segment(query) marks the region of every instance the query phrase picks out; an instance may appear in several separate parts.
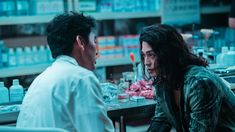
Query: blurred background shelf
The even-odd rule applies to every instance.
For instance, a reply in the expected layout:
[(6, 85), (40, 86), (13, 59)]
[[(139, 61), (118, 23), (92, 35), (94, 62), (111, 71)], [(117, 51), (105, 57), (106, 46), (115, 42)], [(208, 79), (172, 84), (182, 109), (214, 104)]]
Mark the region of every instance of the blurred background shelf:
[(86, 13), (92, 16), (98, 20), (106, 20), (121, 19), (139, 18), (143, 18), (156, 17), (160, 17), (161, 15), (161, 13), (156, 11), (149, 12), (150, 11), (146, 12), (111, 12), (95, 13)]
[[(98, 20), (106, 20), (121, 19), (138, 18), (144, 18), (155, 17), (159, 17), (161, 16), (159, 12), (135, 12), (127, 13), (109, 12), (105, 12), (103, 13), (83, 13), (89, 15), (90, 15), (97, 19)], [(0, 25), (11, 25), (28, 24), (43, 23), (47, 23), (51, 20), (52, 20), (55, 15), (36, 15), (34, 16), (20, 16), (0, 17)]]
[(222, 6), (202, 6), (201, 9), (201, 14), (207, 14), (222, 13), (226, 13), (230, 11), (230, 5), (224, 5)]
[[(51, 63), (46, 63), (44, 64), (36, 64), (25, 66), (6, 67), (0, 68), (0, 78), (9, 77), (19, 76), (26, 75), (38, 74), (45, 70), (47, 67), (51, 65)], [(127, 57), (125, 58), (108, 59), (104, 60), (97, 60), (96, 68), (97, 67), (113, 66), (122, 65), (126, 65), (131, 64), (131, 61), (129, 57), (127, 59)], [(137, 58), (137, 62), (139, 62), (139, 58)]]
[(24, 66), (7, 67), (0, 68), (0, 78), (8, 77), (19, 76), (26, 75), (37, 74), (41, 72), (47, 68), (51, 63), (47, 63), (45, 64), (39, 64)]
[[(127, 65), (132, 63), (129, 57), (125, 57), (123, 58), (116, 58), (104, 60), (105, 59), (101, 60), (103, 59), (97, 60), (97, 62), (96, 67), (100, 67), (111, 66), (123, 65)], [(138, 62), (141, 60), (138, 58), (136, 58), (136, 62)]]
[(7, 17), (3, 16), (5, 17), (0, 17), (0, 25), (12, 25), (27, 24), (42, 23), (46, 23), (50, 21), (55, 15), (37, 15), (35, 16), (13, 16)]
[[(162, 15), (160, 11), (156, 11), (149, 12), (149, 11), (147, 12), (100, 12), (86, 13), (84, 14), (90, 15), (97, 19), (98, 20), (106, 20), (123, 19), (140, 18), (159, 17)], [(33, 16), (16, 16), (4, 17), (6, 16), (0, 17), (0, 25), (11, 25), (26, 24), (43, 23), (47, 23), (56, 15), (37, 15)], [(202, 6), (201, 9), (201, 13), (204, 14), (223, 13), (229, 12), (230, 8), (230, 5), (224, 5), (222, 6)]]

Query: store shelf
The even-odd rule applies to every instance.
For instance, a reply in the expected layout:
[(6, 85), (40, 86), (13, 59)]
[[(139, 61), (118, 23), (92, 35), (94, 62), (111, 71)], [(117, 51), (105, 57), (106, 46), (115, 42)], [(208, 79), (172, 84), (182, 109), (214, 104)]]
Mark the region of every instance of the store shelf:
[(202, 6), (201, 9), (201, 14), (207, 14), (222, 13), (228, 13), (230, 10), (231, 6), (229, 5), (226, 5), (222, 6)]
[[(157, 17), (161, 17), (161, 11), (154, 11), (150, 12), (110, 12), (94, 13), (96, 12), (88, 13), (83, 13), (89, 15), (90, 15), (97, 19), (98, 20), (105, 20), (122, 19), (141, 18)], [(43, 23), (47, 23), (51, 20), (52, 20), (55, 15), (38, 15), (34, 16), (16, 16), (4, 17), (0, 17), (0, 25), (9, 25), (26, 24)], [(229, 5), (225, 5), (223, 6), (205, 6), (201, 7), (201, 13), (204, 14), (222, 13), (226, 13), (229, 12), (230, 8), (230, 6)]]
[[(0, 78), (9, 77), (20, 76), (25, 75), (29, 75), (36, 74), (40, 73), (46, 69), (51, 63), (47, 63), (45, 64), (38, 64), (26, 66), (22, 66), (10, 67), (0, 68)], [(122, 65), (131, 64), (131, 60), (128, 58), (114, 58), (116, 59), (102, 60), (97, 60), (96, 68), (97, 67), (114, 66), (118, 65)], [(137, 58), (137, 61), (139, 61), (139, 58)]]
[(38, 64), (26, 66), (22, 66), (10, 67), (0, 68), (0, 78), (9, 77), (18, 76), (27, 75), (36, 74), (41, 72), (47, 68), (50, 64), (51, 63), (47, 63), (45, 64)]
[[(55, 15), (39, 15), (35, 16), (16, 16), (4, 17), (0, 17), (0, 25), (9, 25), (26, 24), (45, 23), (47, 23), (51, 20), (52, 20)], [(138, 18), (155, 17), (160, 17), (160, 13), (156, 12), (140, 12), (122, 13), (105, 12), (103, 13), (83, 13), (89, 15), (90, 15), (97, 19), (98, 20), (102, 20), (119, 19), (134, 18)]]
[(121, 19), (139, 18), (159, 17), (161, 16), (160, 12), (155, 11), (153, 12), (128, 12), (130, 13), (126, 12), (111, 12), (95, 13), (87, 13), (87, 14), (92, 16), (98, 20), (106, 20)]
[[(100, 67), (111, 66), (124, 65), (131, 64), (131, 61), (129, 57), (125, 57), (127, 58), (116, 58), (105, 60), (100, 60), (102, 59), (98, 60), (97, 61), (96, 67)], [(138, 58), (136, 60), (138, 63), (140, 59)]]
[(0, 25), (10, 25), (25, 24), (29, 24), (42, 23), (46, 23), (53, 19), (53, 17), (56, 15), (38, 15), (36, 16), (14, 16), (4, 17), (0, 17)]

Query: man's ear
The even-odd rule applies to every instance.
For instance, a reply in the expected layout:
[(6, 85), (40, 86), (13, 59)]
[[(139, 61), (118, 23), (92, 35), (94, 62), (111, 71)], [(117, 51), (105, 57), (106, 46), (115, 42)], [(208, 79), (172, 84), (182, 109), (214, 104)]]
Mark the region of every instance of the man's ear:
[(83, 40), (82, 42), (82, 38), (78, 35), (76, 37), (76, 43), (75, 44), (79, 49), (84, 50), (85, 49), (84, 46), (85, 46)]

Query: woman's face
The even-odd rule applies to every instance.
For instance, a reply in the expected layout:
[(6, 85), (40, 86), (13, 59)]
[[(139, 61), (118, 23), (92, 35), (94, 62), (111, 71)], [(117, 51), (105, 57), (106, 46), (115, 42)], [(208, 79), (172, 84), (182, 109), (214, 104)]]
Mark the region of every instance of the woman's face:
[(143, 58), (144, 63), (148, 72), (151, 77), (156, 77), (157, 75), (157, 68), (155, 67), (155, 63), (157, 59), (157, 57), (153, 50), (147, 42), (143, 41), (142, 44), (141, 54)]

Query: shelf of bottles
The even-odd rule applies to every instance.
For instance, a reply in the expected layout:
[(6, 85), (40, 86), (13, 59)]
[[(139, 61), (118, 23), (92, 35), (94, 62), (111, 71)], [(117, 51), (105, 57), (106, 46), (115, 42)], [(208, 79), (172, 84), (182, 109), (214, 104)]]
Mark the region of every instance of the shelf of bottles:
[[(139, 12), (119, 13), (108, 12), (104, 12), (102, 13), (84, 13), (87, 15), (93, 16), (95, 19), (100, 20), (106, 20), (119, 19), (136, 18), (143, 18), (156, 17), (160, 17), (160, 16), (159, 12)], [(12, 16), (8, 17), (4, 16), (0, 17), (0, 25), (11, 25), (26, 24), (43, 23), (47, 23), (51, 20), (52, 20), (55, 15), (37, 15), (35, 16)]]
[[(48, 66), (50, 66), (52, 62), (47, 62), (49, 63), (35, 64), (34, 64), (26, 66), (22, 66), (8, 67), (0, 68), (0, 78), (10, 77), (17, 76), (27, 75), (38, 74), (45, 70)], [(131, 61), (129, 57), (121, 57), (123, 58), (111, 59), (106, 60), (100, 59), (98, 59), (97, 62), (96, 67), (114, 66), (121, 65), (126, 65), (131, 64)], [(136, 62), (139, 62), (139, 58), (140, 57), (136, 58)]]
[[(129, 0), (98, 0), (100, 1), (92, 0), (35, 0), (0, 0), (0, 25), (6, 25), (25, 24), (42, 23), (46, 23), (50, 21), (57, 14), (62, 12), (71, 11), (79, 11), (92, 16), (98, 20), (122, 19), (132, 18), (161, 17), (162, 13), (161, 12), (161, 4), (160, 0), (137, 0), (133, 2)], [(225, 13), (230, 11), (230, 5), (222, 5), (220, 6), (205, 6), (201, 7), (201, 14), (221, 13)]]
[(25, 66), (8, 67), (1, 68), (0, 71), (0, 78), (10, 77), (17, 76), (28, 75), (37, 74), (45, 70), (51, 63), (46, 63), (44, 64), (36, 64)]
[(43, 23), (46, 23), (50, 21), (55, 16), (53, 15), (39, 15), (37, 16), (15, 16), (5, 17), (7, 16), (0, 17), (0, 25), (10, 25), (25, 24)]
[(48, 22), (57, 14), (66, 11), (70, 8), (71, 4), (70, 0), (63, 1), (63, 0), (15, 0), (1, 0), (0, 3), (0, 25), (5, 25), (24, 24), (40, 23), (44, 23)]
[[(48, 46), (44, 45), (36, 46), (31, 46), (11, 48), (6, 47), (2, 39), (0, 42), (0, 78), (7, 77), (25, 75), (36, 74), (41, 72), (44, 70), (54, 61), (52, 57)], [(131, 59), (130, 61), (129, 55), (132, 51), (136, 58), (136, 62), (139, 62), (139, 46), (138, 35), (124, 35), (117, 38), (113, 36), (102, 36), (98, 38), (99, 48), (99, 57), (97, 61), (96, 67), (101, 67), (121, 65), (131, 64)]]
[(134, 3), (128, 0), (102, 0), (98, 1), (94, 0), (54, 0), (2, 0), (0, 3), (0, 25), (28, 24), (37, 23), (46, 23), (50, 21), (57, 14), (62, 12), (75, 11), (82, 12), (92, 16), (98, 20), (118, 19), (135, 18), (156, 17), (160, 16), (160, 4), (159, 0), (138, 0)]

